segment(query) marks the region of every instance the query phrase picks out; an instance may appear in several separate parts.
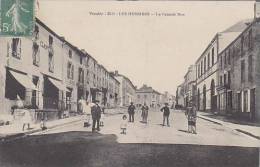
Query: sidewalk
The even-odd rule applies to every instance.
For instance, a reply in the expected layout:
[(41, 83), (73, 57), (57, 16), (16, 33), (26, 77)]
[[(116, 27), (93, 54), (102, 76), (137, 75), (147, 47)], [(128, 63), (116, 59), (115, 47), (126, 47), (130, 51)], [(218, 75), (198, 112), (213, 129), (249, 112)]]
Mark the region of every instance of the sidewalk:
[(200, 112), (198, 112), (198, 117), (205, 120), (221, 125), (227, 127), (245, 134), (255, 138), (259, 140), (260, 140), (260, 128), (257, 124), (253, 125), (243, 125), (238, 122), (240, 121), (230, 120), (230, 121), (226, 119), (221, 119), (221, 118), (210, 113)]
[[(0, 126), (0, 141), (3, 141), (14, 138), (19, 137), (37, 132), (41, 131), (40, 125), (39, 123), (30, 125), (30, 129), (28, 130), (23, 131), (22, 129), (23, 125), (21, 123), (17, 123), (15, 124)], [(75, 116), (67, 118), (56, 120), (46, 122), (46, 125), (48, 129), (51, 129), (60, 126), (73, 123), (76, 122), (80, 121), (85, 118), (84, 117), (83, 115), (77, 115), (79, 116)]]

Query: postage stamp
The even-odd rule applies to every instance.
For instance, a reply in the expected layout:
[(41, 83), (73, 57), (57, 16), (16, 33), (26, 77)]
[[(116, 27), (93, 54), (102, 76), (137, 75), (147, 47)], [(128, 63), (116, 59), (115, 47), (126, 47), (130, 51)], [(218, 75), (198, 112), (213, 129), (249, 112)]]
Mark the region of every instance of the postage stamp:
[(31, 36), (34, 28), (34, 0), (0, 0), (0, 35), (3, 36)]

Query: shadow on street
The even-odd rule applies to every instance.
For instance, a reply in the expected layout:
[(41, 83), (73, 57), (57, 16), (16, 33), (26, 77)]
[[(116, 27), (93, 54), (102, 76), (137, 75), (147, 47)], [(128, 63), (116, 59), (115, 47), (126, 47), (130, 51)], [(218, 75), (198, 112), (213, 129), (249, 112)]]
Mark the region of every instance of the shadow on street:
[(258, 167), (258, 148), (231, 147), (219, 146), (186, 145), (166, 144), (120, 144), (116, 142), (116, 135), (105, 135), (97, 133), (75, 131), (62, 133), (49, 134), (34, 136), (29, 136), (21, 139), (0, 144), (0, 166), (3, 167), (94, 167), (98, 166), (111, 167), (188, 167), (190, 166), (195, 167)]

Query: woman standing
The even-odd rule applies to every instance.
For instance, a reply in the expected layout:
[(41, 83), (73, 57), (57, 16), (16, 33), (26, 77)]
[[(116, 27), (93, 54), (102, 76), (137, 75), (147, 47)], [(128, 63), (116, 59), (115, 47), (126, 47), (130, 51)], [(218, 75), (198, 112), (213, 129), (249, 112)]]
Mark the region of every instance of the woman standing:
[(142, 111), (142, 116), (141, 114), (142, 118), (142, 122), (147, 123), (148, 116), (148, 112), (149, 108), (146, 104), (145, 102), (141, 109)]

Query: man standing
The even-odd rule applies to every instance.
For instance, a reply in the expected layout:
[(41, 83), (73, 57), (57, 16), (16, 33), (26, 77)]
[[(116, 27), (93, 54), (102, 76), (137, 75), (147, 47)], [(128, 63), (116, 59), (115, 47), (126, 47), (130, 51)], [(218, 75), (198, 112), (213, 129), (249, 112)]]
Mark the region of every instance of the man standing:
[(92, 132), (96, 131), (95, 130), (95, 126), (97, 123), (97, 131), (100, 131), (99, 124), (100, 124), (101, 112), (102, 112), (100, 107), (98, 103), (99, 103), (99, 101), (95, 101), (95, 105), (91, 108), (92, 119), (93, 121), (92, 128)]
[(128, 108), (129, 118), (129, 122), (134, 122), (135, 106), (134, 107), (133, 102), (131, 102), (129, 107)]
[(148, 112), (149, 108), (146, 104), (145, 102), (141, 109), (142, 111), (142, 116), (141, 114), (142, 118), (142, 122), (144, 123), (147, 123), (148, 121)]
[(161, 112), (163, 112), (163, 126), (165, 126), (165, 118), (167, 121), (167, 126), (170, 126), (169, 121), (170, 110), (168, 106), (168, 103), (165, 103), (165, 105), (162, 109), (161, 107)]

